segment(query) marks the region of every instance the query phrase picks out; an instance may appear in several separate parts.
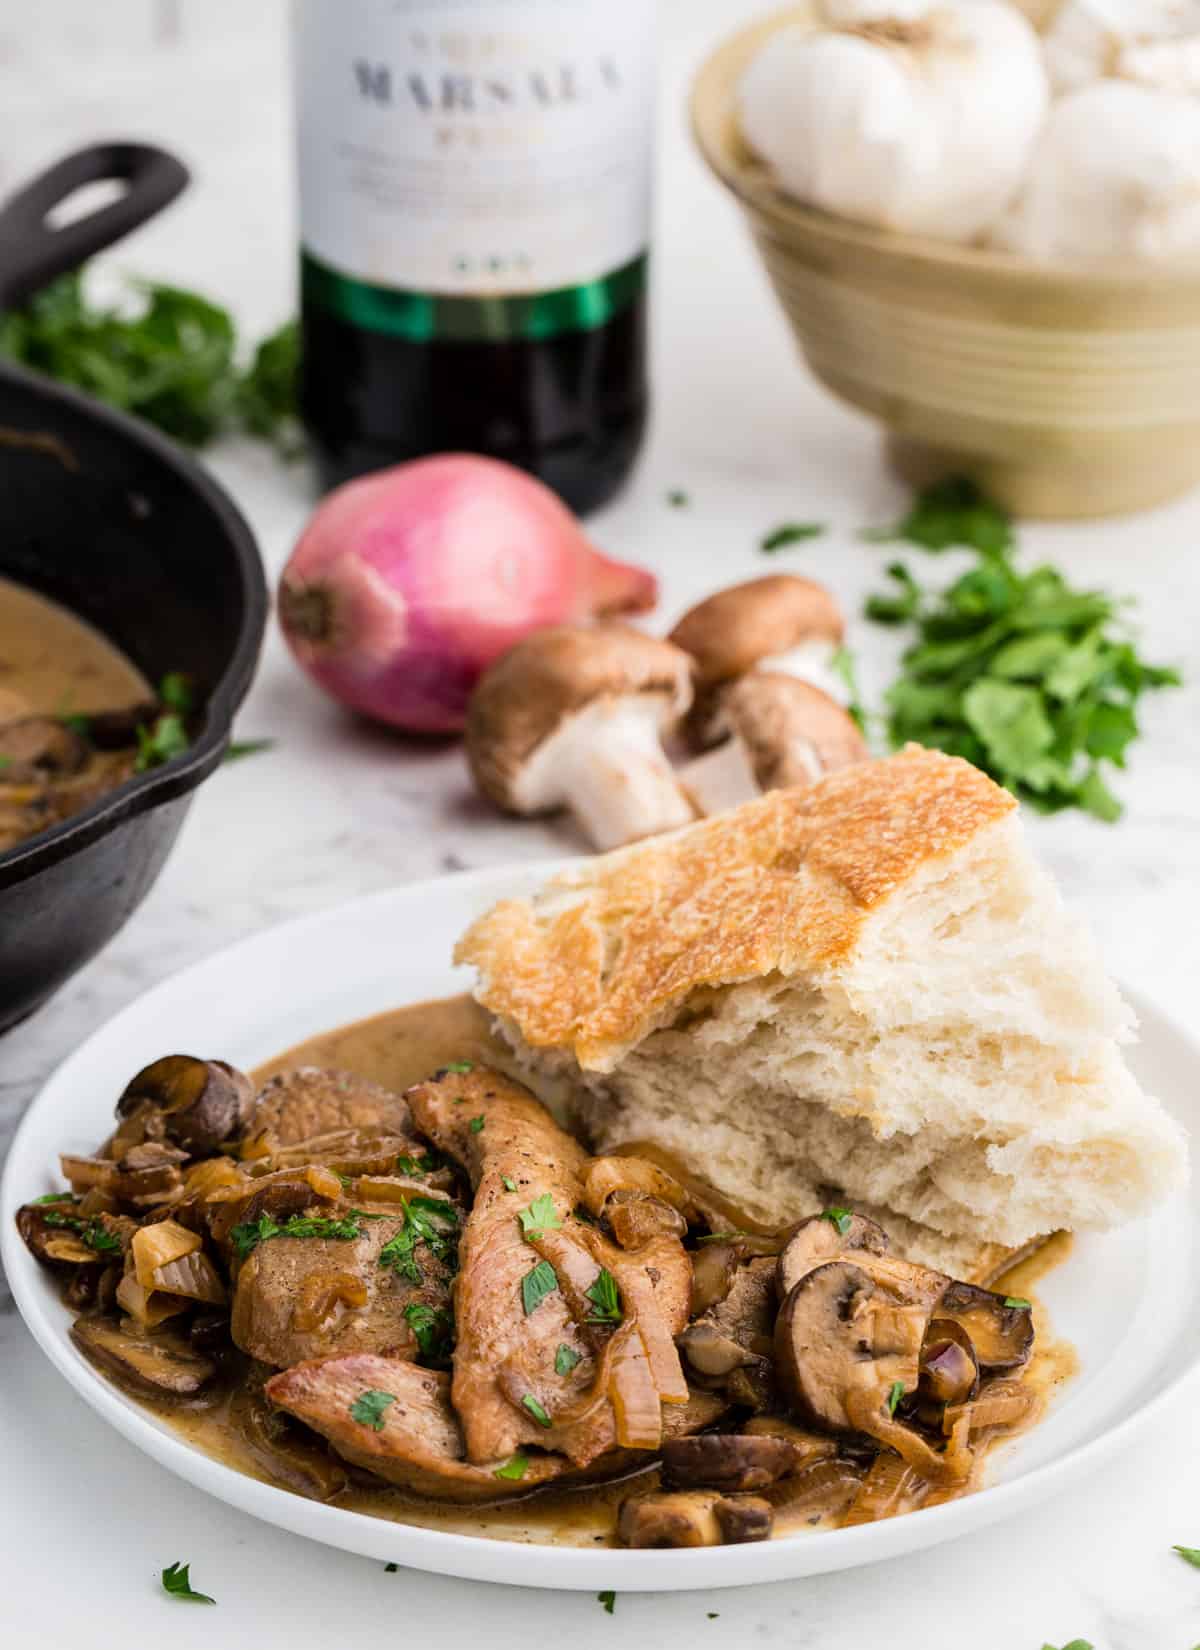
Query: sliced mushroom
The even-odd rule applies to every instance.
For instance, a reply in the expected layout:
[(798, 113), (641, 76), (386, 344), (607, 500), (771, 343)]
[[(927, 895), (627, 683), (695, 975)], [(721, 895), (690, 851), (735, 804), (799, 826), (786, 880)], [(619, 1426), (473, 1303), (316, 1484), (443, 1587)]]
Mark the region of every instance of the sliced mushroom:
[(943, 1294), (938, 1310), (939, 1317), (950, 1319), (962, 1327), (969, 1337), (982, 1372), (1009, 1370), (1021, 1367), (1028, 1361), (1033, 1347), (1034, 1329), (1031, 1309), (1027, 1305), (1007, 1306), (1003, 1296), (972, 1284), (952, 1282)]
[(727, 1492), (755, 1491), (767, 1488), (794, 1470), (798, 1461), (798, 1452), (791, 1442), (780, 1436), (735, 1434), (699, 1434), (665, 1442), (662, 1449), (663, 1477), (666, 1484), (675, 1489), (706, 1489)]
[(141, 1394), (178, 1399), (192, 1398), (206, 1387), (216, 1374), (216, 1364), (192, 1348), (184, 1337), (164, 1331), (142, 1336), (125, 1333), (115, 1319), (103, 1317), (77, 1319), (69, 1332), (76, 1347), (94, 1364), (123, 1387)]
[(755, 1496), (724, 1496), (696, 1491), (680, 1492), (656, 1492), (627, 1499), (621, 1508), (618, 1520), (618, 1539), (626, 1546), (638, 1548), (670, 1548), (705, 1547), (762, 1540), (770, 1536), (774, 1513), (769, 1503)]
[(787, 1296), (803, 1276), (817, 1267), (833, 1260), (853, 1256), (856, 1261), (864, 1254), (880, 1256), (888, 1252), (890, 1241), (884, 1229), (871, 1219), (838, 1207), (802, 1220), (789, 1233), (777, 1263), (776, 1277), (778, 1294), (781, 1300)]
[(631, 1191), (616, 1191), (606, 1202), (606, 1215), (616, 1240), (625, 1250), (635, 1250), (664, 1235), (683, 1237), (687, 1234), (687, 1222), (678, 1211), (662, 1199)]
[(728, 1297), (740, 1268), (752, 1259), (778, 1255), (781, 1241), (777, 1238), (762, 1238), (748, 1234), (732, 1234), (727, 1237), (716, 1236), (704, 1239), (693, 1255), (693, 1280), (691, 1317), (697, 1318), (709, 1312)]
[(89, 756), (88, 742), (77, 732), (53, 716), (34, 715), (0, 726), (0, 766), (4, 783), (20, 784), (77, 774), (86, 767)]
[(938, 1405), (954, 1405), (970, 1401), (978, 1392), (980, 1375), (978, 1361), (970, 1338), (960, 1325), (949, 1319), (935, 1318), (929, 1324), (920, 1358), (919, 1399)]
[(713, 690), (702, 728), (694, 718), (690, 725), (693, 742), (704, 741), (705, 751), (677, 771), (698, 812), (707, 817), (737, 806), (771, 790), (811, 784), (825, 774), (868, 759), (871, 753), (859, 728), (845, 709), (819, 688), (796, 677), (776, 672), (753, 672), (729, 686)]
[(686, 711), (692, 699), (691, 660), (676, 647), (625, 626), (561, 627), (539, 631), (516, 645), (483, 675), (472, 697), (466, 731), (466, 755), (478, 790), (506, 811), (528, 816), (567, 807), (594, 846), (606, 850), (690, 822), (694, 812), (661, 747), (661, 733)]
[(678, 1344), (693, 1372), (698, 1375), (717, 1379), (725, 1377), (736, 1369), (756, 1362), (755, 1355), (710, 1323), (696, 1323), (688, 1327), (678, 1338)]
[(209, 1153), (240, 1132), (253, 1107), (254, 1088), (250, 1079), (225, 1062), (201, 1059), (190, 1055), (170, 1055), (153, 1062), (134, 1076), (117, 1102), (118, 1117), (128, 1118), (147, 1102), (162, 1111), (167, 1136), (194, 1154)]
[(287, 1414), (268, 1403), (258, 1383), (252, 1382), (240, 1389), (230, 1405), (229, 1418), (231, 1426), (257, 1463), (271, 1478), (293, 1492), (318, 1501), (331, 1502), (345, 1489), (349, 1476), (343, 1465), (307, 1431), (298, 1427)]

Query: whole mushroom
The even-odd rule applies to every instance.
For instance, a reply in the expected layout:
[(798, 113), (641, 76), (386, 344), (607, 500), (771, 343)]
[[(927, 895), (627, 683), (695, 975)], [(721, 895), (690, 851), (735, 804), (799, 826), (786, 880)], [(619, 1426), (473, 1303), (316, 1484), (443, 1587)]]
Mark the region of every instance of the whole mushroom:
[[(703, 711), (706, 691), (728, 683), (761, 666), (772, 668), (810, 661), (844, 639), (844, 622), (836, 601), (822, 585), (794, 574), (767, 575), (721, 590), (688, 610), (672, 630), (669, 641), (692, 656), (699, 693), (697, 711)], [(698, 717), (689, 720), (689, 732)]]
[(526, 816), (567, 808), (594, 847), (605, 850), (691, 822), (694, 810), (664, 751), (661, 735), (686, 712), (692, 700), (691, 659), (678, 647), (620, 624), (589, 627), (555, 627), (536, 633), (516, 645), (483, 675), (471, 700), (466, 731), (466, 755), (477, 788), (504, 810)]
[(812, 783), (824, 774), (871, 758), (864, 736), (848, 713), (822, 690), (801, 679), (778, 672), (755, 671), (719, 692), (705, 720), (705, 738), (712, 747), (680, 769), (680, 777), (699, 812), (708, 816), (736, 806), (770, 790)]

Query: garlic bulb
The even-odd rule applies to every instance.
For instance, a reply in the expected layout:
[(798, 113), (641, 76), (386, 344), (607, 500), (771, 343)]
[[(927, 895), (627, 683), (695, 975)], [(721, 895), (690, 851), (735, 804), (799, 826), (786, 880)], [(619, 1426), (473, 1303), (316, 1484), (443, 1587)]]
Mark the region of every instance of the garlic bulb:
[(1200, 249), (1200, 101), (1115, 80), (1101, 80), (1056, 102), (1038, 147), (1038, 156), (1024, 192), (994, 238), (1008, 249), (1036, 259), (1088, 260), (1122, 256), (1155, 259)]
[(910, 23), (929, 14), (938, 5), (938, 0), (819, 0), (818, 9), (821, 23), (838, 28), (852, 27), (884, 21), (892, 23)]
[(1142, 85), (1193, 96), (1200, 95), (1200, 33), (1183, 38), (1129, 46), (1122, 50), (1115, 65), (1115, 73), (1121, 78), (1130, 80)]
[[(1169, 41), (1200, 32), (1200, 0), (1064, 0), (1044, 36), (1044, 52), (1051, 79), (1056, 91), (1072, 90), (1116, 73), (1124, 73), (1119, 61), (1128, 50), (1152, 43)], [(1154, 81), (1166, 87), (1167, 81)]]
[(742, 135), (769, 167), (781, 188), (803, 202), (870, 225), (962, 242), (974, 239), (1000, 215), (1022, 181), (1048, 104), (1048, 84), (1036, 33), (1021, 14), (996, 0), (943, 0), (934, 6), (884, 0), (823, 0), (826, 16), (869, 18), (841, 28), (812, 29), (797, 23), (776, 31), (747, 68), (737, 90)]

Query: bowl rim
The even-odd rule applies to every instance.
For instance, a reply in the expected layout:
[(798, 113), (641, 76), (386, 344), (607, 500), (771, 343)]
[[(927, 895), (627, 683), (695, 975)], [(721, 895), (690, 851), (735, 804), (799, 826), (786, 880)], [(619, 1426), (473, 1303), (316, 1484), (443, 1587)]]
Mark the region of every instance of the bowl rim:
[(1051, 291), (1059, 295), (1067, 283), (1097, 297), (1133, 299), (1140, 295), (1200, 288), (1200, 255), (1163, 263), (1122, 259), (1119, 263), (1035, 260), (1013, 253), (876, 228), (794, 201), (769, 181), (764, 167), (741, 164), (719, 128), (733, 115), (732, 82), (761, 42), (790, 22), (815, 22), (810, 5), (790, 5), (762, 16), (723, 37), (704, 57), (692, 77), (688, 95), (689, 124), (693, 141), (711, 171), (747, 209), (805, 239), (935, 268), (947, 274), (978, 275), (1029, 288), (1030, 293)]
[(19, 883), (90, 845), (129, 819), (195, 789), (223, 760), (235, 714), (248, 691), (258, 660), (269, 607), (265, 572), (254, 534), (240, 510), (214, 477), (174, 441), (143, 420), (110, 407), (79, 390), (7, 362), (0, 367), (0, 380), (47, 404), (48, 415), (63, 406), (102, 426), (173, 471), (188, 491), (208, 508), (232, 558), (242, 597), (230, 659), (208, 698), (203, 726), (187, 750), (160, 767), (137, 774), (68, 819), (0, 854), (0, 889)]

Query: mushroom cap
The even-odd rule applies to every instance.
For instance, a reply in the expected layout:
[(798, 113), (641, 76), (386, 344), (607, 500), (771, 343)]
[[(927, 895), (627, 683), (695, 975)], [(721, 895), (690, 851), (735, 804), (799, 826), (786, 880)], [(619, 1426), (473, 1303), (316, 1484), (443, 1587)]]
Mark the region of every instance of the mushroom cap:
[(845, 709), (820, 689), (796, 677), (777, 672), (753, 672), (720, 692), (718, 707), (708, 723), (710, 735), (732, 735), (741, 739), (747, 750), (756, 781), (763, 792), (812, 782), (823, 774), (870, 759), (871, 754), (861, 731)]
[(840, 642), (845, 632), (841, 611), (832, 596), (822, 585), (794, 574), (773, 574), (719, 591), (688, 611), (677, 624), (668, 639), (693, 657), (697, 681), (703, 685), (731, 680), (752, 670), (761, 660), (788, 652), (807, 640), (818, 639)]
[[(891, 1245), (887, 1233), (875, 1221), (856, 1213), (837, 1210), (804, 1218), (792, 1228), (776, 1262), (776, 1288), (781, 1301), (807, 1273), (830, 1261), (850, 1258), (856, 1250), (877, 1256), (887, 1253)], [(842, 1221), (830, 1217), (844, 1214)]]
[(601, 699), (615, 701), (640, 696), (661, 699), (660, 726), (674, 721), (686, 711), (692, 700), (692, 661), (682, 649), (626, 625), (612, 624), (552, 627), (531, 634), (504, 654), (482, 675), (470, 702), (465, 733), (466, 758), (478, 789), (502, 807), (512, 807), (513, 787), (525, 763), (570, 715)]

